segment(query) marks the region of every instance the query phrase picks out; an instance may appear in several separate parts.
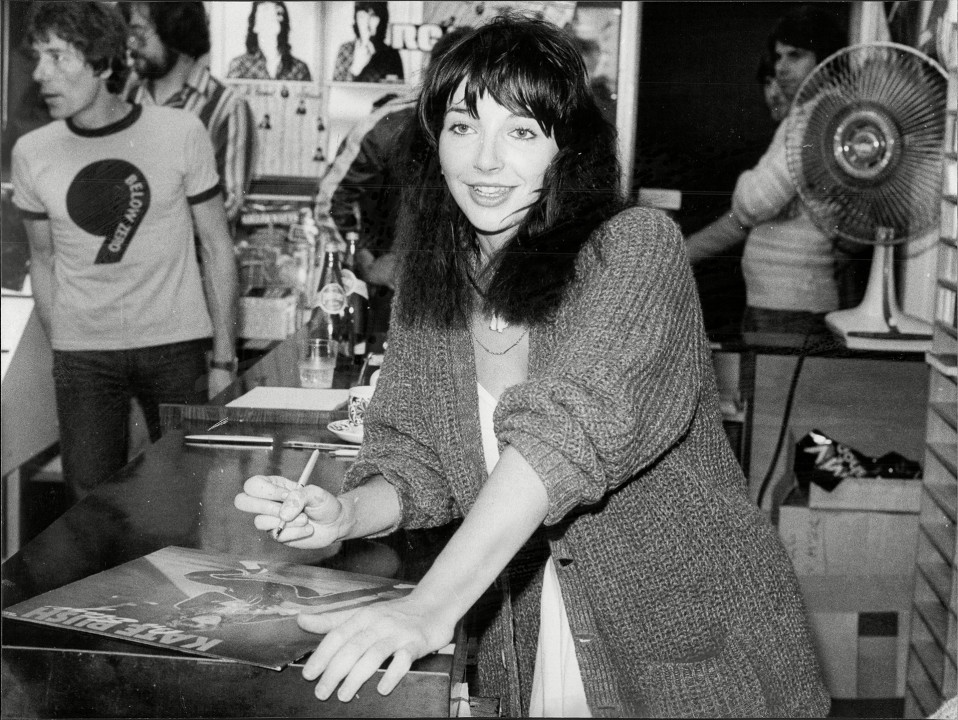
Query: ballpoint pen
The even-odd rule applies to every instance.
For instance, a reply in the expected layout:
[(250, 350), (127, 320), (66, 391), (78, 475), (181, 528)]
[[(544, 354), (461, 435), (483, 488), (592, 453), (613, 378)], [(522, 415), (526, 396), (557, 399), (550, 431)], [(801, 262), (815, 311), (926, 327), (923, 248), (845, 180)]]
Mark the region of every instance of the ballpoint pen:
[[(297, 488), (304, 487), (307, 483), (312, 472), (319, 458), (319, 449), (314, 449), (304, 469), (301, 474), (297, 483)], [(285, 521), (280, 520), (279, 524), (272, 532), (272, 537), (276, 540), (286, 525)]]
[(352, 444), (329, 442), (299, 441), (282, 441), (282, 448), (298, 449), (340, 450), (358, 449), (358, 445)]

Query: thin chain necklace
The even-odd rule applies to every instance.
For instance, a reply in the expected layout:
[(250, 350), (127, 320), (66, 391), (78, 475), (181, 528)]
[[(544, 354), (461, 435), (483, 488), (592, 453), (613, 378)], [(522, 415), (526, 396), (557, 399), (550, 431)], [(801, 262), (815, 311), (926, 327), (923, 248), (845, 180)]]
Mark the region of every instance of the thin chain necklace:
[(486, 346), (479, 338), (470, 325), (470, 331), (477, 344), (486, 352), (491, 355), (497, 356), (501, 356), (506, 354), (516, 347), (528, 333), (528, 328), (524, 330), (514, 342), (502, 351), (495, 351)]

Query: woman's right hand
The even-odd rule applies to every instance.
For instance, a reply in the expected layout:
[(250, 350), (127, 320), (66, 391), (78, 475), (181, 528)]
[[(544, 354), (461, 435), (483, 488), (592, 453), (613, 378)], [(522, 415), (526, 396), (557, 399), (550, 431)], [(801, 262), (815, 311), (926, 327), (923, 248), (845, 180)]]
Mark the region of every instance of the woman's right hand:
[(281, 522), (285, 523), (283, 530), (274, 539), (295, 548), (314, 549), (327, 547), (343, 539), (347, 533), (350, 519), (343, 504), (338, 497), (315, 485), (300, 487), (294, 482), (283, 477), (258, 475), (249, 478), (244, 484), (243, 492), (235, 497), (234, 504), (238, 509), (255, 515), (254, 524), (257, 529), (271, 532), (277, 529)]

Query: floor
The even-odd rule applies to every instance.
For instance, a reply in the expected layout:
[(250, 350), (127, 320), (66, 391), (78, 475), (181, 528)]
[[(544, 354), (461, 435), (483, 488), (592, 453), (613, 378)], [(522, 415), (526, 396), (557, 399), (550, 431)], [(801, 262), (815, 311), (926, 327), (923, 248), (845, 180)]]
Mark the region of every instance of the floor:
[(904, 698), (890, 698), (888, 699), (861, 699), (857, 700), (833, 699), (831, 711), (828, 717), (835, 718), (902, 718), (904, 714)]

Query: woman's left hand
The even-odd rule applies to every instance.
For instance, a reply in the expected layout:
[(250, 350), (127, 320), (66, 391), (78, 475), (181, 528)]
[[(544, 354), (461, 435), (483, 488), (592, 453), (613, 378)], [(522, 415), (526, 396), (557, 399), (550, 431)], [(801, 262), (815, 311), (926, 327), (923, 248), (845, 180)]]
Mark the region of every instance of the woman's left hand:
[(320, 679), (314, 692), (320, 700), (327, 700), (342, 681), (337, 697), (344, 702), (350, 701), (362, 685), (377, 672), (387, 658), (393, 658), (376, 689), (383, 695), (389, 694), (406, 674), (414, 661), (445, 646), (452, 641), (455, 622), (448, 619), (439, 603), (428, 602), (414, 591), (409, 596), (379, 603), (353, 611), (299, 615), (299, 624), (303, 629), (320, 634), (327, 633), (305, 665), (303, 675), (308, 680)]

